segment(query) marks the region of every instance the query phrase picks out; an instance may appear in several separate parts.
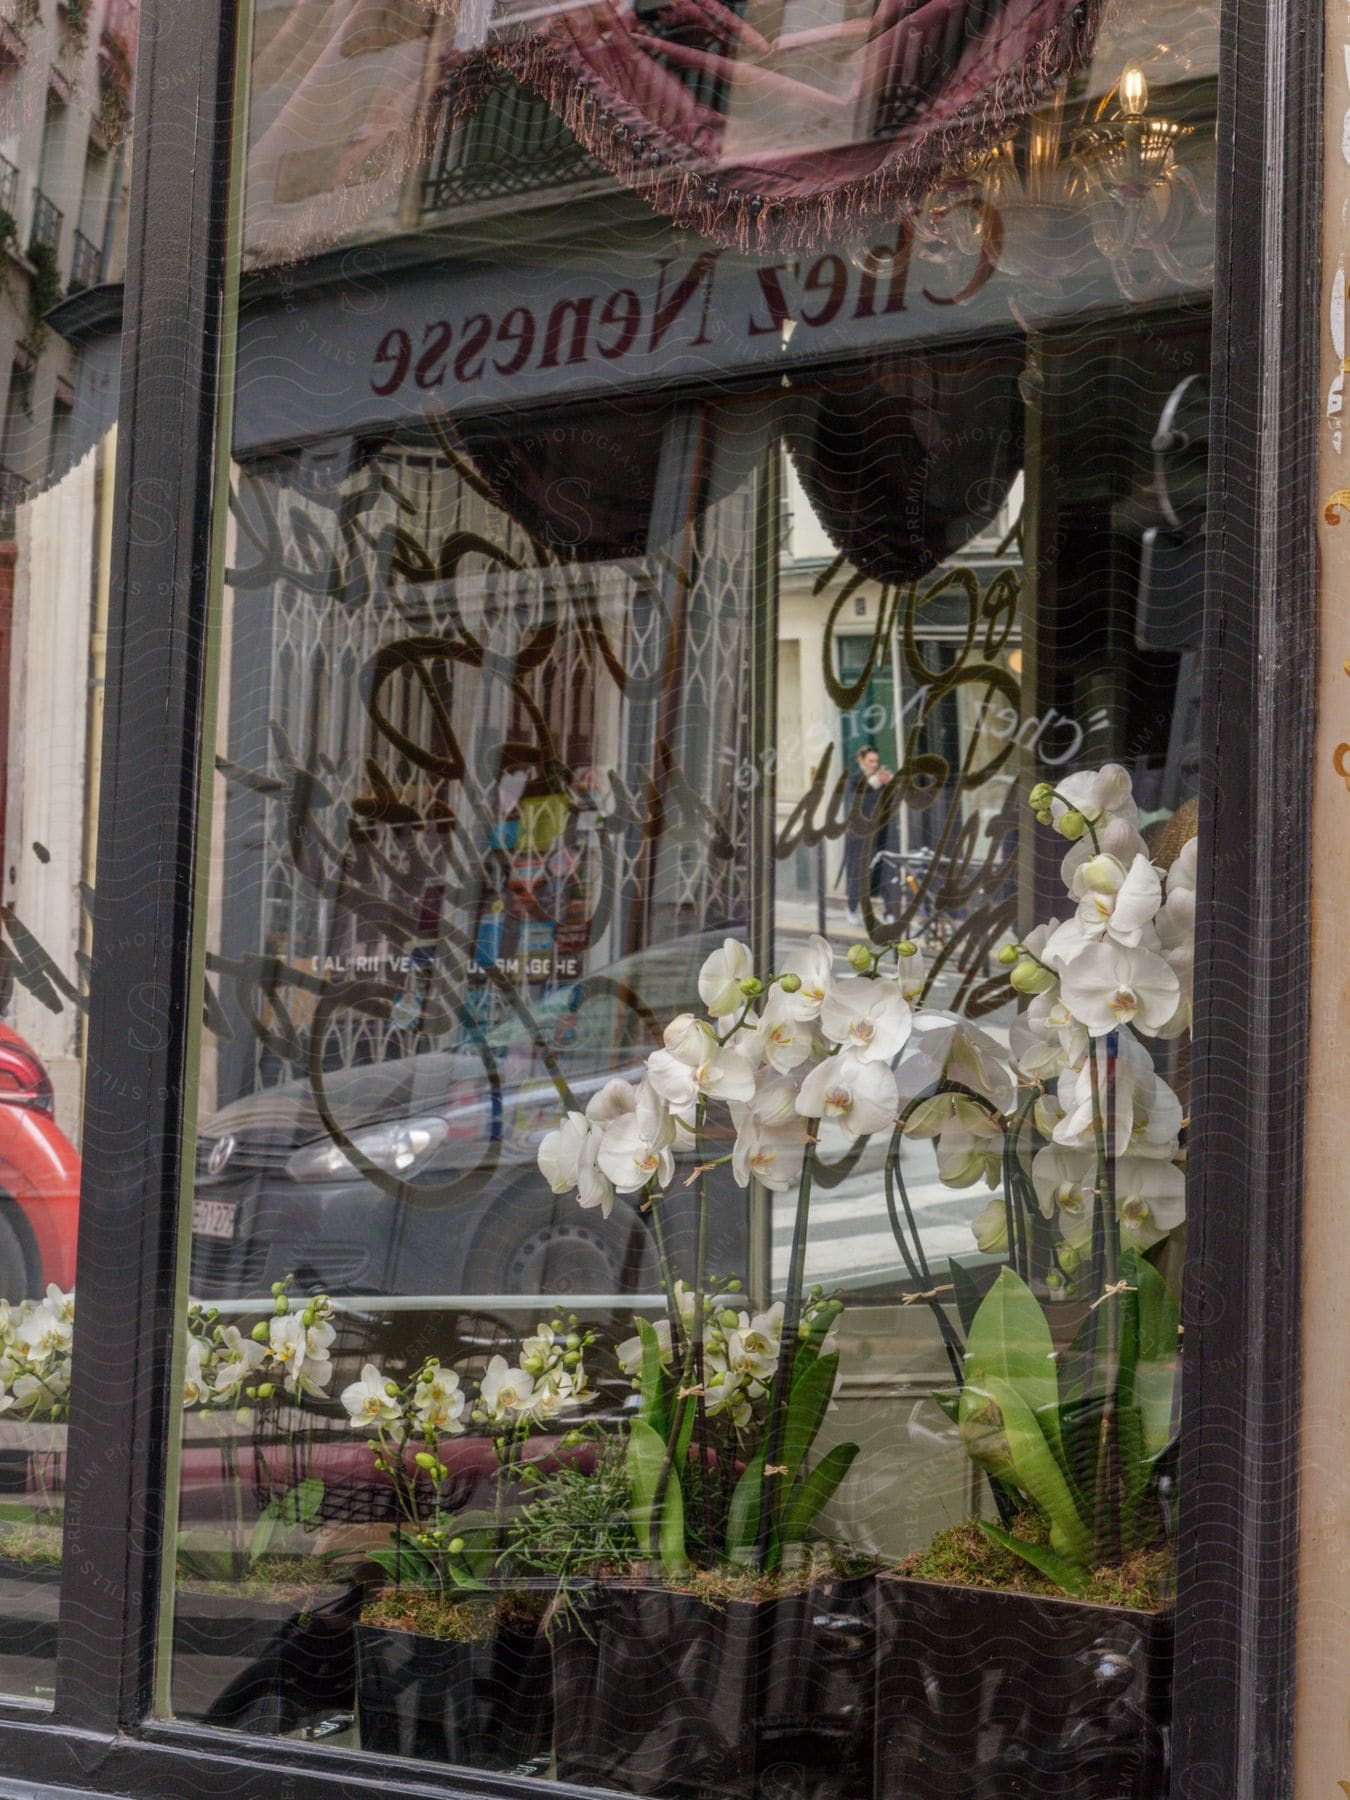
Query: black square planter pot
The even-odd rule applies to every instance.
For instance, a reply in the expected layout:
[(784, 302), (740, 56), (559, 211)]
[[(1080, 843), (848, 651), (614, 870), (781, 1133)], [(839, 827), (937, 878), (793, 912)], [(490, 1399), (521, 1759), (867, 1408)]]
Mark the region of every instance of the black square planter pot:
[[(176, 1593), (173, 1635), (172, 1704), (178, 1718), (274, 1734), (353, 1711), (355, 1679), (354, 1628), (360, 1602), (359, 1589), (345, 1585), (321, 1590), (299, 1602), (180, 1587)], [(18, 1694), (49, 1694), (54, 1687), (61, 1567), (0, 1557), (0, 1610), (5, 1622), (0, 1650), (0, 1690)]]
[(555, 1745), (558, 1779), (643, 1796), (680, 1796), (695, 1800), (749, 1800), (783, 1793), (797, 1800), (869, 1800), (874, 1639), (872, 1579), (819, 1582), (803, 1591), (759, 1601), (733, 1599), (723, 1603), (640, 1583), (600, 1584), (577, 1618), (558, 1623), (553, 1634)]
[(546, 1773), (553, 1727), (549, 1646), (541, 1625), (531, 1620), (518, 1623), (498, 1617), (495, 1602), (484, 1602), (482, 1635), (468, 1642), (438, 1639), (402, 1630), (363, 1624), (357, 1627), (358, 1717), (362, 1749), (496, 1772)]
[(4, 1619), (0, 1642), (0, 1692), (27, 1697), (50, 1698), (54, 1690), (56, 1644), (61, 1585), (60, 1564), (33, 1563), (0, 1555), (0, 1619)]
[(1170, 1725), (1171, 1616), (1098, 1606), (1071, 1600), (938, 1584), (893, 1575), (877, 1579), (876, 1795), (897, 1800), (1158, 1800), (1168, 1793)]
[(355, 1628), (361, 1602), (361, 1588), (346, 1585), (320, 1590), (300, 1601), (272, 1600), (243, 1593), (196, 1591), (181, 1586), (176, 1593), (173, 1634), (172, 1705), (177, 1718), (277, 1735), (354, 1711), (355, 1693)]

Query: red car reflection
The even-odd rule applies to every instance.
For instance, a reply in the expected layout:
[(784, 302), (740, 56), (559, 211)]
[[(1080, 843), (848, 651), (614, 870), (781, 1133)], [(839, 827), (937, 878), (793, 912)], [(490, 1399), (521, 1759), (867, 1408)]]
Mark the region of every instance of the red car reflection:
[(78, 1154), (55, 1121), (52, 1084), (44, 1067), (27, 1043), (11, 1029), (0, 1023), (0, 1296), (12, 1301), (42, 1293), (51, 1281), (66, 1289), (74, 1285), (80, 1168)]

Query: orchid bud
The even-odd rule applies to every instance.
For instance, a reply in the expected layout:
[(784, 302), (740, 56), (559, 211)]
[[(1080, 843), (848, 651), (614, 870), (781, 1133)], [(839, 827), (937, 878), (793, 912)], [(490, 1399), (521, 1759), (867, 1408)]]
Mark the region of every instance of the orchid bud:
[(737, 984), (739, 990), (744, 997), (748, 999), (758, 997), (763, 991), (763, 982), (755, 977), (747, 977), (739, 980)]
[(269, 1400), (275, 1396), (276, 1392), (275, 1384), (267, 1382), (259, 1385), (257, 1392), (260, 1399), (265, 1400)]
[(317, 1316), (313, 1304), (307, 1306), (302, 1314), (302, 1322), (306, 1329), (312, 1328), (316, 1324)]
[(390, 1380), (384, 1384), (384, 1393), (388, 1398), (393, 1399), (398, 1398), (398, 1386), (394, 1381)]
[(1087, 822), (1083, 814), (1076, 809), (1069, 809), (1062, 814), (1056, 824), (1056, 828), (1063, 837), (1072, 842), (1081, 839), (1086, 829)]
[(570, 1350), (574, 1350), (579, 1348), (581, 1344), (581, 1337), (575, 1332), (571, 1332), (566, 1339), (566, 1347)]
[(1043, 826), (1047, 826), (1053, 824), (1053, 814), (1048, 808), (1039, 812), (1035, 815), (1037, 823)]
[(276, 1316), (284, 1316), (288, 1314), (289, 1310), (289, 1303), (284, 1295), (278, 1295), (275, 1300), (274, 1305), (274, 1311)]
[(582, 1359), (579, 1351), (569, 1351), (562, 1359), (564, 1368), (573, 1369), (579, 1366)]
[(801, 987), (801, 980), (800, 976), (789, 971), (779, 978), (779, 984), (783, 992), (790, 994), (798, 992)]
[(1092, 892), (1104, 895), (1114, 894), (1120, 885), (1123, 870), (1116, 858), (1105, 854), (1098, 854), (1090, 858), (1079, 871), (1083, 884)]
[(1019, 993), (1032, 995), (1044, 992), (1053, 986), (1056, 978), (1053, 973), (1032, 959), (1023, 957), (1012, 970), (1009, 977), (1011, 984)]
[(259, 1343), (268, 1343), (270, 1335), (270, 1327), (266, 1320), (261, 1320), (252, 1327), (251, 1336), (252, 1340)]
[(1010, 967), (1018, 963), (1021, 957), (1021, 952), (1018, 946), (1010, 943), (1001, 947), (995, 956), (998, 963), (1006, 967)]
[(536, 1376), (543, 1372), (545, 1365), (544, 1358), (537, 1354), (532, 1354), (523, 1360), (522, 1366), (526, 1373)]
[(1029, 805), (1036, 811), (1044, 810), (1049, 804), (1053, 796), (1053, 789), (1049, 783), (1042, 781), (1033, 786), (1028, 797)]
[(867, 945), (860, 943), (854, 943), (847, 952), (847, 960), (855, 970), (861, 973), (870, 971), (873, 960), (872, 952)]
[(424, 1451), (416, 1454), (414, 1460), (417, 1467), (429, 1473), (434, 1471), (437, 1459), (431, 1453)]
[(463, 1554), (466, 1547), (465, 1540), (458, 1536), (450, 1540), (448, 1547), (450, 1554), (457, 1556)]
[(727, 1292), (740, 1292), (743, 1286), (742, 1281), (738, 1278), (729, 1279), (725, 1284)]
[(918, 945), (912, 940), (904, 939), (897, 942), (894, 947), (898, 957), (910, 958), (918, 954)]
[(738, 1323), (738, 1315), (730, 1309), (725, 1309), (718, 1314), (718, 1321), (724, 1330), (734, 1330)]

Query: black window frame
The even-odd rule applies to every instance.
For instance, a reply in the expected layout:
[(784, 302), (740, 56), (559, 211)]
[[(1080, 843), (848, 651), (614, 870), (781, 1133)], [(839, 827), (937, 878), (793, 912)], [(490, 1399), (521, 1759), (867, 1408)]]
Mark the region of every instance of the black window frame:
[[(239, 1799), (519, 1795), (513, 1779), (157, 1721), (151, 1715), (173, 1406), (183, 1098), (196, 1027), (191, 948), (216, 482), (212, 467), (222, 386), (236, 54), (247, 12), (226, 0), (145, 0), (141, 13), (115, 511), (116, 519), (79, 1245), (80, 1294), (55, 1707), (0, 1700), (0, 1780), (107, 1793), (228, 1792)], [(1196, 1142), (1185, 1320), (1187, 1336), (1177, 1632), (1174, 1794), (1181, 1800), (1272, 1800), (1291, 1791), (1296, 1597), (1302, 1109), (1307, 1060), (1309, 919), (1306, 801), (1310, 789), (1316, 644), (1315, 489), (1323, 11), (1294, 0), (1227, 0), (1223, 25), (1211, 492), (1201, 815), (1207, 845), (1197, 966)]]

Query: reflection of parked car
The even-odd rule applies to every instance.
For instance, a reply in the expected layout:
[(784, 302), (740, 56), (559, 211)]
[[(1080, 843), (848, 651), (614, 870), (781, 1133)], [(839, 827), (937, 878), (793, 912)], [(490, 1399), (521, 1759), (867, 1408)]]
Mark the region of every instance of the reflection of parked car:
[[(429, 1052), (325, 1075), (318, 1091), (306, 1080), (279, 1085), (227, 1106), (200, 1127), (193, 1220), (192, 1291), (201, 1298), (256, 1295), (289, 1273), (299, 1286), (338, 1293), (472, 1295), (615, 1295), (658, 1290), (659, 1268), (653, 1231), (633, 1200), (620, 1197), (609, 1219), (550, 1193), (535, 1164), (540, 1137), (558, 1121), (561, 1104), (550, 1061), (581, 1104), (611, 1075), (634, 1079), (671, 1015), (697, 1006), (696, 978), (703, 959), (726, 935), (719, 931), (654, 946), (554, 994), (535, 1010), (533, 1029), (513, 1013), (486, 1033), (477, 1048)], [(708, 1266), (719, 1275), (744, 1272), (746, 1234), (744, 1197), (719, 1169)], [(664, 1226), (677, 1263), (688, 1257), (694, 1195), (677, 1179)]]
[(0, 1297), (14, 1301), (42, 1291), (52, 1281), (68, 1288), (74, 1283), (80, 1171), (78, 1154), (55, 1122), (52, 1085), (43, 1065), (20, 1035), (0, 1024)]

